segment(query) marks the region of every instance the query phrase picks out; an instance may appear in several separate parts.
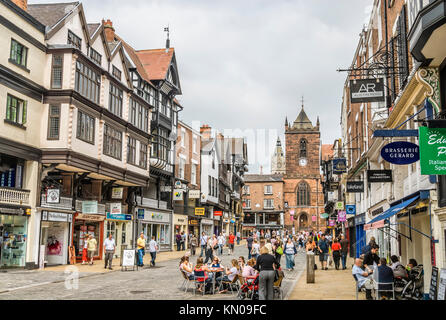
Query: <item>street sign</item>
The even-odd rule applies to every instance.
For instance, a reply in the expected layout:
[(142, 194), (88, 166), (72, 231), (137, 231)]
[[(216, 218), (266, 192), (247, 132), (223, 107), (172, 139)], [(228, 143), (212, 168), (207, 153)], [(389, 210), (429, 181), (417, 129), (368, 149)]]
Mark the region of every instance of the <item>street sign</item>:
[(421, 175), (446, 175), (446, 128), (436, 128), (420, 127), (419, 130), (420, 157)]
[(379, 102), (385, 102), (384, 79), (378, 79), (372, 78), (370, 79), (360, 79), (350, 80), (350, 97), (351, 103)]
[(405, 165), (413, 163), (420, 159), (419, 146), (413, 143), (405, 141), (396, 141), (398, 142), (393, 142), (386, 145), (381, 149), (381, 155), (384, 160), (390, 163), (398, 165)]
[(392, 182), (392, 170), (367, 170), (367, 178), (369, 183), (379, 183)]

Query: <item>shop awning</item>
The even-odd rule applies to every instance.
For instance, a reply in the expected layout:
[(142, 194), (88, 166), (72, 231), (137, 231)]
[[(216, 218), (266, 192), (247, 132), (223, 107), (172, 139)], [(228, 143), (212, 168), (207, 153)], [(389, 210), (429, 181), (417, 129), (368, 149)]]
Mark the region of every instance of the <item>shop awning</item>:
[(412, 203), (420, 198), (420, 194), (418, 194), (418, 195), (405, 201), (391, 207), (386, 211), (373, 219), (363, 226), (365, 230), (380, 228), (384, 226), (384, 224), (385, 220), (393, 216), (410, 205)]

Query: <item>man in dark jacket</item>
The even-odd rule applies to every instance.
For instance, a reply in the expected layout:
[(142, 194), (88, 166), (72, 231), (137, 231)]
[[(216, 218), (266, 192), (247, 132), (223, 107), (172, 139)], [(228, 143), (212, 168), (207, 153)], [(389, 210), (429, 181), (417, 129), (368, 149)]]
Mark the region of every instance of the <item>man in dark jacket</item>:
[(252, 254), (251, 254), (253, 242), (254, 239), (253, 238), (252, 233), (249, 233), (249, 235), (246, 241), (247, 242), (248, 254), (248, 260), (252, 258)]
[(363, 264), (365, 269), (372, 270), (373, 266), (374, 263), (379, 264), (379, 257), (377, 254), (379, 247), (377, 244), (375, 244), (371, 246), (371, 250), (364, 256)]
[(349, 242), (345, 237), (344, 235), (341, 235), (341, 242), (340, 240), (341, 248), (341, 253), (342, 269), (345, 270), (346, 268), (346, 259), (348, 254), (349, 248)]
[[(383, 297), (390, 298), (388, 297), (393, 294), (391, 292), (392, 290), (392, 283), (394, 282), (394, 278), (393, 271), (390, 267), (387, 266), (387, 262), (385, 258), (382, 258), (378, 261), (380, 261), (378, 268), (377, 283), (378, 281), (378, 295), (380, 295)], [(379, 292), (382, 291), (385, 290), (384, 292)]]

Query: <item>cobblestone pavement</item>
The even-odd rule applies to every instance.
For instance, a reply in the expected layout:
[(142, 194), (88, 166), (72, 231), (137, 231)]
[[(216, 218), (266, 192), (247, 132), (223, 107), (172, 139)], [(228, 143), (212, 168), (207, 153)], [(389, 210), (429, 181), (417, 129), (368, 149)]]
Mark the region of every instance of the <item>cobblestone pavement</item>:
[[(157, 263), (156, 267), (145, 267), (137, 271), (98, 273), (81, 272), (79, 276), (78, 287), (71, 281), (65, 281), (68, 275), (61, 271), (54, 272), (50, 271), (43, 272), (33, 271), (17, 271), (5, 273), (0, 273), (0, 300), (23, 299), (39, 299), (48, 300), (71, 299), (92, 300), (90, 299), (107, 300), (157, 299), (168, 300), (172, 299), (181, 300), (191, 300), (196, 299), (211, 300), (216, 299), (227, 300), (236, 299), (236, 295), (228, 293), (202, 296), (198, 294), (194, 295), (191, 289), (187, 293), (180, 289), (182, 278), (178, 268), (179, 264), (178, 258)], [(296, 264), (294, 271), (285, 271), (285, 279), (281, 282), (285, 300), (301, 275), (305, 267), (305, 253), (298, 253), (295, 260)], [(223, 261), (223, 265), (228, 266), (232, 258), (237, 258), (241, 255), (247, 256), (247, 249), (243, 245), (235, 248), (234, 254), (230, 256), (226, 254), (220, 257)], [(282, 257), (282, 263), (285, 267), (285, 257)], [(194, 263), (197, 257), (192, 257)]]

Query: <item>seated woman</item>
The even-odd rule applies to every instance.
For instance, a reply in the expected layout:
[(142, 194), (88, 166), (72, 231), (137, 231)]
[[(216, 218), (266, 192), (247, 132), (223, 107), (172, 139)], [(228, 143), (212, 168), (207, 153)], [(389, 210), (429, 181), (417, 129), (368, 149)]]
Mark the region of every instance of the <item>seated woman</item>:
[[(211, 266), (211, 268), (222, 268), (223, 266), (221, 264), (221, 260), (216, 256), (214, 256)], [(222, 273), (222, 272), (218, 271), (220, 272), (216, 272), (215, 275), (216, 279), (220, 277)]]
[(252, 258), (253, 259), (248, 260), (247, 264), (246, 264), (242, 270), (242, 277), (246, 278), (255, 276), (257, 273), (257, 272), (253, 267), (255, 266), (256, 262), (256, 260)]
[(407, 272), (403, 265), (399, 262), (399, 258), (395, 255), (392, 255), (390, 259), (391, 259), (392, 263), (391, 266), (390, 266), (393, 272), (395, 278), (396, 277), (407, 278)]
[(199, 286), (198, 291), (202, 293), (204, 285), (211, 282), (212, 278), (208, 276), (207, 272), (210, 272), (209, 268), (205, 265), (204, 264), (203, 258), (198, 257), (196, 265), (194, 269), (194, 275), (196, 280), (204, 282)]
[(412, 269), (417, 266), (418, 266), (418, 264), (416, 260), (412, 258), (413, 259), (409, 259), (409, 261), (406, 267), (406, 268), (408, 275), (409, 278), (412, 279), (414, 275), (413, 276)]
[[(240, 273), (240, 268), (237, 260), (236, 259), (232, 259), (231, 262), (232, 266), (229, 270), (229, 268), (226, 268), (225, 274), (221, 277), (215, 279), (219, 283), (223, 281), (226, 282), (232, 282), (236, 276)], [(227, 291), (227, 289), (225, 289), (221, 291), (218, 293), (223, 293)]]
[(240, 270), (243, 270), (244, 267), (246, 263), (245, 264), (245, 260), (243, 256), (240, 256), (238, 260), (238, 265), (239, 263)]
[(187, 256), (183, 256), (180, 261), (180, 266), (179, 264), (180, 271), (181, 271), (185, 273), (189, 280), (193, 280), (194, 278), (194, 272), (192, 264), (189, 261), (189, 257)]

